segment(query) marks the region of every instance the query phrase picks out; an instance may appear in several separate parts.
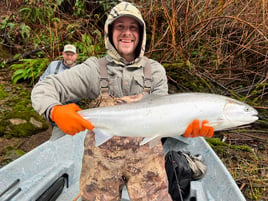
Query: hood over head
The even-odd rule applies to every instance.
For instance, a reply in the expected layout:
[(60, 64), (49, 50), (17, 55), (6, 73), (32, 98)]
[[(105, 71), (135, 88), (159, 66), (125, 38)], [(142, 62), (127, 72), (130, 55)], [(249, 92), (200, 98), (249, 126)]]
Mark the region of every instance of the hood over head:
[(126, 2), (122, 2), (118, 4), (111, 10), (111, 11), (106, 20), (104, 29), (105, 33), (104, 37), (105, 39), (105, 46), (107, 50), (107, 54), (111, 56), (115, 61), (119, 62), (123, 62), (124, 60), (119, 54), (113, 44), (112, 37), (112, 23), (117, 19), (121, 17), (126, 16), (132, 17), (137, 21), (140, 26), (140, 40), (138, 45), (136, 49), (136, 54), (135, 61), (136, 61), (143, 56), (145, 51), (146, 37), (146, 26), (144, 21), (140, 12), (133, 4)]

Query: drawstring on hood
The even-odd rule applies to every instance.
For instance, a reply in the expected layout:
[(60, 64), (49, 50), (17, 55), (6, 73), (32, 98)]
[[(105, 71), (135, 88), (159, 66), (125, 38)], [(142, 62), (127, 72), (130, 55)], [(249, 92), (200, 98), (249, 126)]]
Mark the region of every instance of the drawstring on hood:
[(137, 61), (143, 56), (145, 51), (146, 37), (146, 26), (141, 14), (139, 10), (134, 6), (130, 3), (126, 2), (121, 2), (121, 3), (114, 7), (111, 11), (106, 20), (104, 29), (105, 35), (104, 34), (105, 42), (105, 46), (107, 50), (107, 54), (112, 57), (115, 62), (123, 62), (124, 64), (124, 60), (119, 54), (114, 46), (112, 39), (112, 23), (117, 19), (124, 16), (128, 16), (134, 18), (138, 23), (140, 27), (140, 40), (136, 49), (136, 54), (135, 61)]

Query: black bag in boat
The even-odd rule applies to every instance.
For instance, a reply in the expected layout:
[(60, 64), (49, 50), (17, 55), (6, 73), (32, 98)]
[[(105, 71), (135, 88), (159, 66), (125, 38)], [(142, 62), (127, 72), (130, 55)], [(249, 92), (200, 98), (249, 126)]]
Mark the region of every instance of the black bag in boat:
[(169, 193), (174, 201), (183, 201), (189, 195), (190, 191), (190, 183), (192, 180), (196, 180), (202, 178), (204, 175), (206, 171), (206, 167), (198, 156), (194, 156), (189, 153), (185, 153), (180, 151), (176, 152), (177, 151), (170, 151), (166, 154), (165, 159), (165, 167), (169, 183)]

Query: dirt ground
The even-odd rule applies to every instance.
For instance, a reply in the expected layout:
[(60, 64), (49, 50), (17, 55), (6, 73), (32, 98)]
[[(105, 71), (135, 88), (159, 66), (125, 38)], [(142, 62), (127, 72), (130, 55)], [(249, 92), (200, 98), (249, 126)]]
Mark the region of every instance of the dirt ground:
[(29, 137), (15, 138), (7, 139), (3, 137), (0, 137), (0, 168), (21, 156), (16, 153), (15, 149), (17, 150), (21, 150), (26, 153), (32, 150), (38, 146), (45, 142), (50, 138), (51, 134), (51, 128), (48, 129), (48, 130), (38, 133)]
[(223, 150), (219, 149), (218, 147), (214, 149), (229, 171), (233, 177), (237, 184), (240, 189), (245, 196), (248, 201), (258, 200), (259, 201), (268, 201), (268, 132), (259, 132), (253, 128), (244, 133), (239, 132), (239, 129), (231, 132), (226, 132), (215, 133), (214, 137), (218, 137), (223, 140), (229, 145), (238, 146), (236, 147), (231, 147), (225, 146)]
[(28, 152), (40, 145), (49, 139), (51, 135), (51, 128), (50, 128), (47, 130), (31, 136), (30, 137), (18, 138), (14, 138), (10, 139), (0, 138), (0, 147), (6, 146), (8, 144), (12, 146), (16, 147), (23, 150), (23, 151)]

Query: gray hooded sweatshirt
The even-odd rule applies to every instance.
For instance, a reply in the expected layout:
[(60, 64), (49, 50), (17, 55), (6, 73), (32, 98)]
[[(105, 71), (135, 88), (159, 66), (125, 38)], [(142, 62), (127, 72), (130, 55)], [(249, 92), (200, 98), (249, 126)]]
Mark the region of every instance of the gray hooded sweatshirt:
[[(139, 10), (131, 4), (126, 2), (122, 2), (112, 9), (105, 23), (105, 46), (107, 50), (107, 56), (106, 54), (109, 86), (109, 94), (116, 97), (135, 95), (143, 92), (144, 86), (144, 76), (143, 69), (147, 62), (150, 62), (152, 80), (151, 93), (159, 95), (166, 95), (168, 92), (167, 80), (165, 70), (161, 64), (154, 60), (146, 58), (144, 55), (146, 38), (146, 26)], [(43, 81), (36, 84), (31, 93), (32, 107), (40, 114), (44, 114), (47, 118), (51, 108), (56, 105), (60, 105), (71, 100), (85, 98), (95, 100), (100, 94), (100, 75), (98, 58), (94, 57), (90, 57), (86, 61), (67, 71), (47, 76)], [(128, 63), (119, 55), (112, 42), (111, 24), (120, 17), (126, 15), (135, 18), (139, 23), (141, 32), (140, 33), (140, 42), (136, 51), (136, 57), (134, 61), (130, 63)]]

